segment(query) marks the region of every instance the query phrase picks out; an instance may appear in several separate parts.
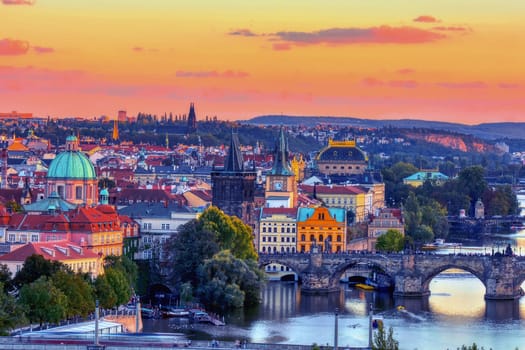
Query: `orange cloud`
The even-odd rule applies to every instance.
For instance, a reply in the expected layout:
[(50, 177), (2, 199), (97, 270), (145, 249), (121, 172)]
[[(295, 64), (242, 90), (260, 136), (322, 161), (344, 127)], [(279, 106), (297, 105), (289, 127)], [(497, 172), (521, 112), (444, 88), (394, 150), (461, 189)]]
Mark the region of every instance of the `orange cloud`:
[(274, 43), (272, 46), (273, 50), (280, 51), (284, 51), (289, 50), (291, 49), (291, 45), (287, 43)]
[(445, 88), (462, 89), (482, 88), (486, 88), (487, 86), (488, 85), (484, 82), (480, 81), (474, 81), (470, 82), (440, 82), (436, 84), (437, 86)]
[(32, 49), (38, 54), (42, 54), (51, 53), (55, 51), (54, 48), (49, 47), (33, 46)]
[(247, 37), (256, 36), (258, 35), (254, 33), (251, 30), (247, 29), (239, 29), (228, 33), (228, 35), (241, 36), (249, 36)]
[(409, 74), (411, 74), (415, 72), (415, 70), (410, 68), (403, 68), (398, 70), (397, 69), (397, 73), (404, 75)]
[(35, 0), (2, 0), (2, 3), (5, 5), (33, 5), (35, 2)]
[(415, 88), (419, 86), (419, 83), (413, 80), (395, 80), (393, 81), (389, 81), (388, 84), (389, 86), (397, 88)]
[(434, 30), (443, 31), (465, 31), (469, 30), (469, 28), (457, 26), (436, 26), (438, 27), (433, 27)]
[(29, 44), (27, 41), (19, 40), (15, 40), (7, 38), (5, 39), (0, 40), (0, 55), (23, 55), (27, 53), (29, 49)]
[(384, 82), (378, 79), (370, 77), (366, 77), (368, 78), (364, 78), (361, 82), (363, 85), (368, 86), (374, 87), (375, 86), (380, 86), (384, 84)]
[(281, 42), (293, 44), (300, 46), (320, 44), (337, 45), (364, 44), (414, 44), (432, 42), (444, 39), (446, 36), (440, 33), (436, 33), (431, 31), (408, 26), (398, 27), (394, 27), (386, 26), (363, 28), (334, 28), (311, 32), (299, 32), (283, 31), (272, 34), (274, 40), (280, 40)]
[(422, 15), (418, 17), (413, 19), (414, 22), (430, 23), (434, 23), (439, 22), (435, 17), (427, 15)]
[(176, 77), (183, 78), (244, 78), (249, 76), (249, 73), (240, 71), (227, 70), (223, 72), (211, 71), (176, 71)]
[(518, 84), (514, 83), (499, 83), (498, 86), (499, 88), (508, 89), (514, 89), (522, 87)]

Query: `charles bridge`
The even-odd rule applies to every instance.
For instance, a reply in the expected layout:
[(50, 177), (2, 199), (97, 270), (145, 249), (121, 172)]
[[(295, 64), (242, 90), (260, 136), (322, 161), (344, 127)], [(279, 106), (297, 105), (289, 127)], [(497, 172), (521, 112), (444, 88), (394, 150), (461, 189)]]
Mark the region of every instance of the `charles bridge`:
[(301, 282), (301, 290), (306, 293), (323, 293), (339, 290), (341, 277), (347, 270), (364, 264), (391, 280), (395, 295), (405, 297), (420, 297), (430, 295), (429, 284), (436, 275), (450, 268), (456, 268), (469, 272), (478, 278), (486, 288), (485, 299), (490, 300), (509, 300), (516, 299), (523, 295), (521, 285), (525, 280), (525, 257), (500, 255), (478, 255), (456, 254), (445, 255), (433, 254), (377, 254), (361, 252), (354, 253), (335, 253), (259, 254), (259, 265), (280, 264), (289, 268), (298, 275)]

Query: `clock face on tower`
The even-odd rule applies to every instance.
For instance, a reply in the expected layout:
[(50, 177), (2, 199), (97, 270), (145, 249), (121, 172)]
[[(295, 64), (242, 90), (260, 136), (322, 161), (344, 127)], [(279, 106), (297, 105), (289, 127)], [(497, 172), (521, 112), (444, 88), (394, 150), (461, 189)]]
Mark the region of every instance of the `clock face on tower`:
[(282, 190), (282, 182), (274, 182), (274, 190)]

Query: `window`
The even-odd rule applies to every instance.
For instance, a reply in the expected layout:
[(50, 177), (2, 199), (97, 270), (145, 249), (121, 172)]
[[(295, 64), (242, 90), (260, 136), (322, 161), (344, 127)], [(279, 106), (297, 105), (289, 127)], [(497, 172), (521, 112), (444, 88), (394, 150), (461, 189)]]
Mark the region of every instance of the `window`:
[(263, 236), (262, 238), (262, 242), (266, 242), (266, 237)]
[(37, 234), (33, 234), (32, 236), (31, 234), (31, 241), (34, 242), (38, 242), (39, 236)]
[(57, 192), (60, 198), (64, 199), (64, 186), (57, 186)]
[(14, 242), (16, 238), (14, 237), (16, 237), (15, 234), (9, 234), (8, 237), (8, 241), (10, 242)]
[(78, 200), (82, 199), (82, 187), (80, 186), (76, 186), (75, 191), (75, 198)]
[(263, 227), (262, 230), (263, 233), (266, 233), (266, 227)]
[(305, 236), (303, 233), (301, 236), (301, 241), (305, 241)]
[(161, 224), (162, 231), (163, 230), (169, 230), (170, 228), (170, 224)]
[(152, 224), (150, 223), (144, 223), (143, 225), (143, 229), (150, 230), (152, 228)]

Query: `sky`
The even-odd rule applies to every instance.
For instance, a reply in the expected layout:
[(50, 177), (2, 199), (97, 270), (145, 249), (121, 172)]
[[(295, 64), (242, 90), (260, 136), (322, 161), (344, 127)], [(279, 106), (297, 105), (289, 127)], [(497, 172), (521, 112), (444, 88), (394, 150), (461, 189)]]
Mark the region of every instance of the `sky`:
[(30, 112), (36, 116), (75, 117), (116, 116), (118, 110), (125, 110), (132, 116), (140, 112), (156, 114), (172, 113), (181, 114), (188, 113), (190, 103), (194, 102), (198, 120), (215, 116), (221, 120), (239, 120), (265, 114), (343, 116), (377, 119), (400, 119), (408, 118), (477, 124), (487, 122), (525, 122), (525, 0), (157, 0), (0, 0), (0, 112)]

